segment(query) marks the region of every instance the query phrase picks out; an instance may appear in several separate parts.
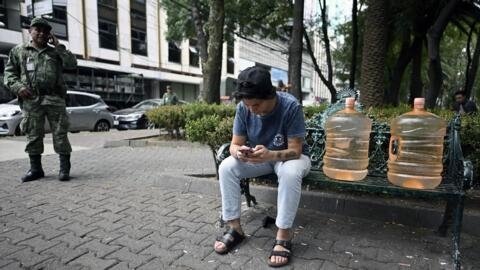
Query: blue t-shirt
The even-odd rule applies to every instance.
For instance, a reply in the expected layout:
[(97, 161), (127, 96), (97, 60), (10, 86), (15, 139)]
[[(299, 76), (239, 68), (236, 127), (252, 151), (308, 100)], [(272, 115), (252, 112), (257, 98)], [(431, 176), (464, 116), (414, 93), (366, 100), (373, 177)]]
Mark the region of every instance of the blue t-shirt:
[[(301, 105), (293, 95), (283, 92), (277, 92), (277, 103), (273, 111), (266, 115), (262, 116), (256, 115), (249, 111), (242, 101), (237, 105), (233, 128), (233, 135), (246, 137), (248, 144), (252, 147), (259, 145), (263, 145), (272, 150), (283, 150), (288, 148), (288, 138), (300, 137), (304, 138), (306, 134), (303, 111)], [(308, 155), (308, 150), (304, 141), (302, 153)]]

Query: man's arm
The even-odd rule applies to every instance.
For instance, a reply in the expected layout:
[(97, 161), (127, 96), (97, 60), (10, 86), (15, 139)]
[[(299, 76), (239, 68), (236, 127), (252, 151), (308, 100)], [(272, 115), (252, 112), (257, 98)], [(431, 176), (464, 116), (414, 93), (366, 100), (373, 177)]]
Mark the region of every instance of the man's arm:
[(77, 66), (77, 60), (74, 54), (68, 50), (66, 48), (63, 44), (59, 44), (56, 46), (56, 50), (58, 54), (62, 60), (62, 65), (64, 69), (75, 69)]
[(4, 70), (4, 85), (13, 93), (17, 96), (21, 89), (28, 87), (21, 81), (21, 68), (19, 56), (15, 48), (10, 51), (7, 63)]

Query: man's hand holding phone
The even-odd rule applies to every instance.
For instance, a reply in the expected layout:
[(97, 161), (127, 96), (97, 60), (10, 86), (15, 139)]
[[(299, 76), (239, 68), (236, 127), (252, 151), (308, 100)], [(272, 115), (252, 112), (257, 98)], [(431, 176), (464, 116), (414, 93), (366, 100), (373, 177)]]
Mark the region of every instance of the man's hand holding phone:
[(51, 44), (56, 47), (57, 45), (58, 47), (59, 42), (57, 37), (56, 39), (56, 36), (52, 33), (51, 32), (48, 39), (48, 43)]
[(255, 151), (252, 148), (244, 145), (242, 145), (237, 151), (236, 155), (238, 159), (245, 161), (246, 161), (246, 157), (247, 158)]

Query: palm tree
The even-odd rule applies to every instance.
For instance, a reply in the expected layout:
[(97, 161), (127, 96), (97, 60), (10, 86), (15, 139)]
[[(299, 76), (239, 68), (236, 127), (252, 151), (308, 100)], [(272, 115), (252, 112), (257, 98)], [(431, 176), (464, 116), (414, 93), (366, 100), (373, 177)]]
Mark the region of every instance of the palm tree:
[(362, 56), (363, 60), (361, 68), (361, 79), (360, 100), (367, 108), (373, 106), (379, 106), (383, 104), (385, 87), (385, 68), (387, 48), (388, 16), (388, 0), (368, 0), (365, 20), (364, 41)]

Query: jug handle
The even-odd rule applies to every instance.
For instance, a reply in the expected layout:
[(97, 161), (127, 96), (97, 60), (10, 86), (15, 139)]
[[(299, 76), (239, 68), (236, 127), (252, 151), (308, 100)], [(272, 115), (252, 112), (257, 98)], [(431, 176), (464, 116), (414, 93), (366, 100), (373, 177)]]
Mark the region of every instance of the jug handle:
[(390, 140), (389, 149), (390, 149), (389, 154), (389, 159), (393, 161), (394, 161), (398, 158), (399, 148), (400, 150), (399, 138), (396, 136), (392, 136)]

